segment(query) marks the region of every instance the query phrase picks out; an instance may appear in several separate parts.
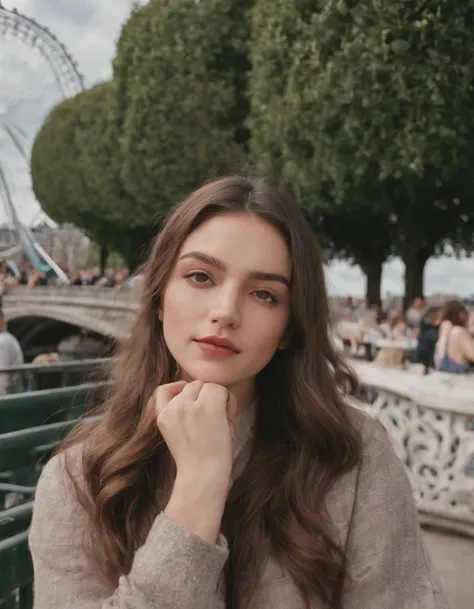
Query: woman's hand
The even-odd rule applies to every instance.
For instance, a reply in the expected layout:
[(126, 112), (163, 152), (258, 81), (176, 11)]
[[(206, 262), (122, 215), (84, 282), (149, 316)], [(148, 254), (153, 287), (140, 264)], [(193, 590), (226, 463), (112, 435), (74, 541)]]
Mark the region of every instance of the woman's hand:
[(230, 475), (232, 466), (232, 450), (231, 425), (235, 417), (235, 400), (228, 390), (220, 385), (198, 381), (187, 383), (181, 381), (158, 387), (156, 394), (157, 425), (176, 463), (178, 475), (187, 474), (212, 475), (227, 480)]
[(232, 464), (232, 446), (231, 427), (235, 418), (236, 404), (235, 398), (225, 387), (215, 384), (196, 381), (188, 383), (181, 381), (159, 387), (156, 393), (156, 403), (157, 425), (176, 463), (177, 473), (172, 495), (164, 513), (171, 518), (212, 543), (216, 541), (227, 495)]

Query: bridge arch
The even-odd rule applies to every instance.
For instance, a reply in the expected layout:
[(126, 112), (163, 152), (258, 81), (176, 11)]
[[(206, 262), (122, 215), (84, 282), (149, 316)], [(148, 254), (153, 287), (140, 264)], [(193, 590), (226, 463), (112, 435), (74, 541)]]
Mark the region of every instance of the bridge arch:
[(61, 311), (50, 311), (46, 313), (44, 308), (23, 307), (19, 310), (4, 312), (8, 331), (12, 333), (20, 343), (26, 363), (33, 361), (36, 356), (43, 353), (59, 353), (61, 357), (86, 358), (102, 357), (114, 351), (118, 343), (110, 332), (104, 332), (104, 324), (97, 323), (98, 320), (89, 320), (85, 323), (84, 317)]

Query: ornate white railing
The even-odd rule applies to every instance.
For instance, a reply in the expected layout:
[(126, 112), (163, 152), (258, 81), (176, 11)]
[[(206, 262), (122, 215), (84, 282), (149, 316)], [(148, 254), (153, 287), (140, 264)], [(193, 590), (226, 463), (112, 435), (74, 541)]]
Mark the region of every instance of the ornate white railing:
[(363, 407), (379, 419), (393, 440), (396, 451), (405, 464), (412, 486), (422, 524), (433, 524), (474, 536), (474, 377), (434, 373), (424, 376), (416, 372), (384, 368), (368, 362), (352, 361), (353, 366), (356, 370), (367, 393), (367, 402)]

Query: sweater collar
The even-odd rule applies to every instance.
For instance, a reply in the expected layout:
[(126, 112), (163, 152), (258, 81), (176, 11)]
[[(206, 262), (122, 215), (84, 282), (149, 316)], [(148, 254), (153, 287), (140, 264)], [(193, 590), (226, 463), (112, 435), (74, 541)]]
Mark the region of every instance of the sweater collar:
[(247, 444), (253, 434), (256, 415), (256, 402), (254, 402), (240, 414), (236, 418), (233, 428), (232, 446), (233, 450), (233, 460), (234, 462), (244, 446)]

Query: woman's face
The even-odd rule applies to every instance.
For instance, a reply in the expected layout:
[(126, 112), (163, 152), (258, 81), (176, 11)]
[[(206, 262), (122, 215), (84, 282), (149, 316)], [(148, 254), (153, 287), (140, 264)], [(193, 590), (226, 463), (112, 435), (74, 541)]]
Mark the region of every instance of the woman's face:
[[(180, 367), (182, 378), (218, 383), (232, 389), (238, 394), (253, 392), (255, 377), (269, 362), (277, 349), (284, 346), (283, 342), (290, 315), (291, 260), (287, 246), (281, 234), (264, 220), (243, 212), (230, 212), (215, 216), (203, 223), (184, 241), (164, 292), (160, 314), (163, 324), (164, 336), (170, 352)], [(202, 339), (212, 342), (231, 341), (231, 350), (210, 344)]]

